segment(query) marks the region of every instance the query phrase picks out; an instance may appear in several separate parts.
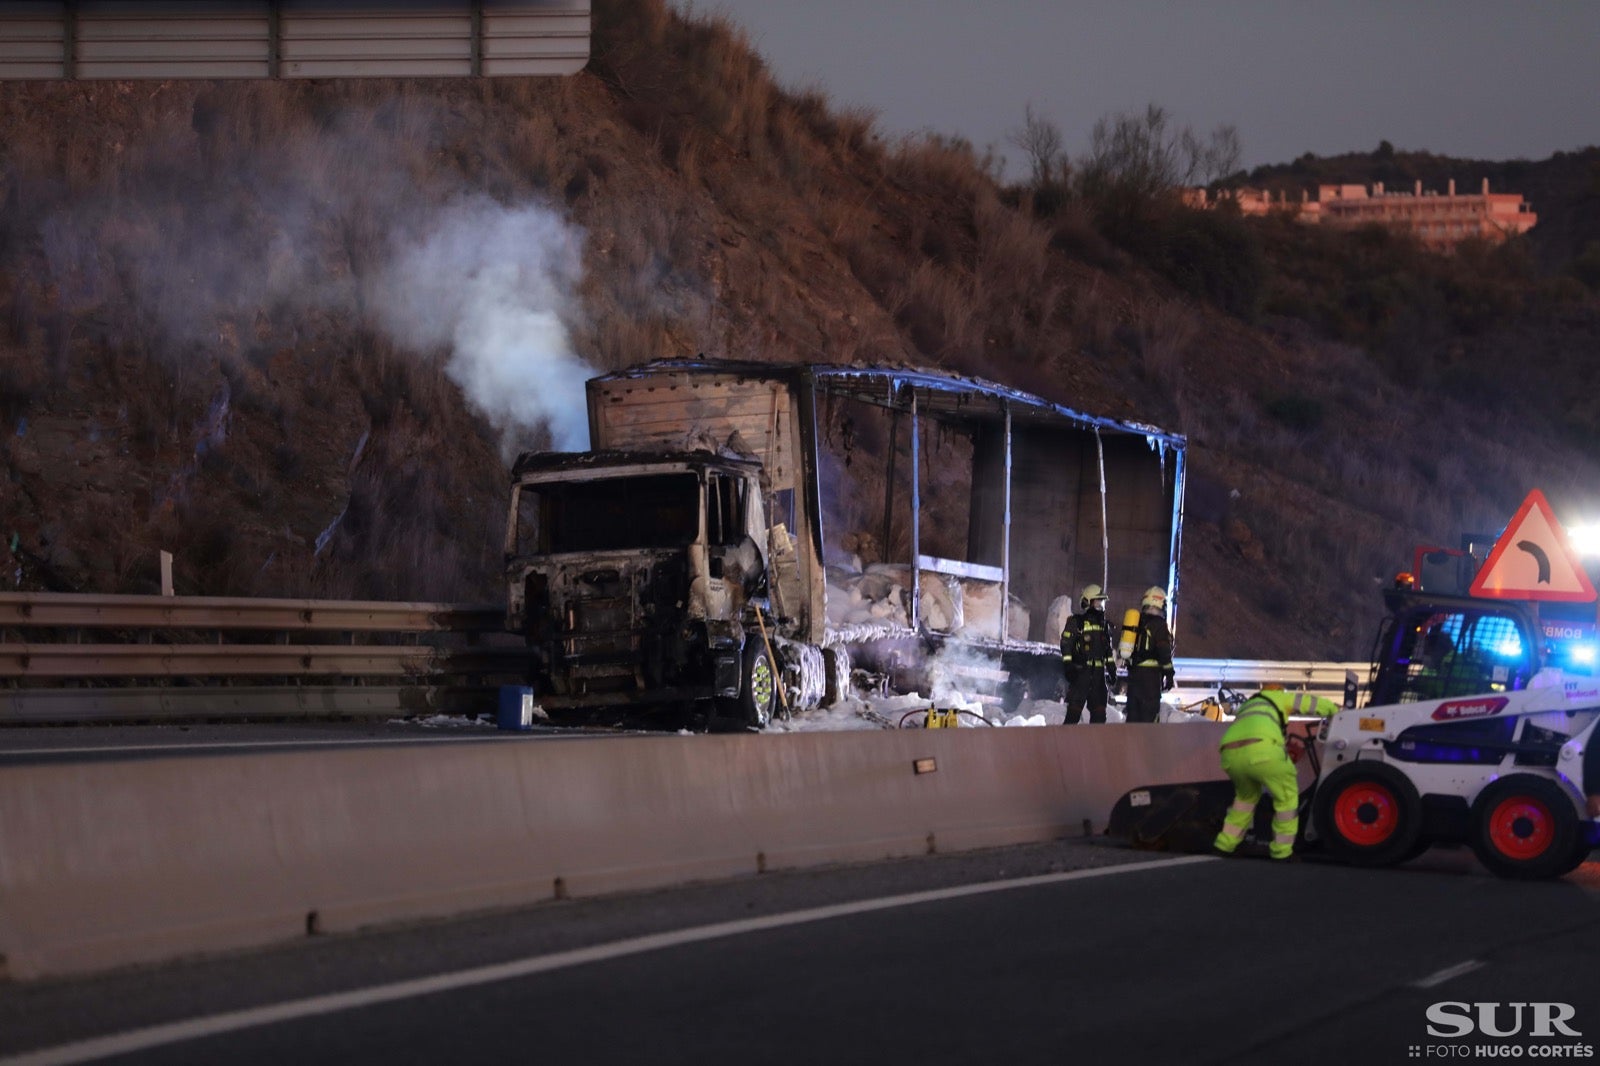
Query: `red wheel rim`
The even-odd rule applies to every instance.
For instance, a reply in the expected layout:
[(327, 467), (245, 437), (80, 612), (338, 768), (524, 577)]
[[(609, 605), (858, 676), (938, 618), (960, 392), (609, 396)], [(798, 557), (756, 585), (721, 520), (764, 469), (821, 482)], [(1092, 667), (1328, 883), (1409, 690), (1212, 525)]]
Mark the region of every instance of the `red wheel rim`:
[(1491, 811), (1488, 822), (1489, 841), (1499, 853), (1510, 859), (1526, 861), (1537, 858), (1549, 850), (1555, 835), (1554, 818), (1546, 805), (1535, 798), (1523, 795), (1514, 795), (1500, 801)]
[(1399, 826), (1400, 818), (1399, 804), (1393, 792), (1381, 783), (1363, 781), (1351, 785), (1342, 790), (1336, 798), (1333, 807), (1333, 817), (1336, 828), (1342, 838), (1354, 845), (1365, 847), (1381, 845), (1393, 837)]

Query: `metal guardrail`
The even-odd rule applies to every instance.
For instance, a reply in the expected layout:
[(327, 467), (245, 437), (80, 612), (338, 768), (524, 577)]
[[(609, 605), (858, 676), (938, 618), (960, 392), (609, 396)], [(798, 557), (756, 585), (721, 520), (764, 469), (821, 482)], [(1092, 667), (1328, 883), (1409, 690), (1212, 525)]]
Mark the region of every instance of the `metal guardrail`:
[(380, 676), (422, 676), (431, 673), (441, 655), (435, 649), (410, 645), (388, 646), (360, 645), (265, 645), (65, 644), (38, 643), (34, 644), (0, 644), (0, 677), (45, 679), (82, 678), (329, 676), (367, 677)]
[(493, 708), (493, 693), (485, 678), (519, 676), (526, 654), (518, 647), (492, 647), (494, 635), (503, 635), (504, 612), (499, 606), (404, 602), (20, 593), (0, 593), (0, 723), (21, 723), (250, 718), (358, 717), (427, 713), (456, 713)]
[(1174, 658), (1174, 668), (1178, 686), (1185, 689), (1226, 687), (1252, 691), (1268, 684), (1278, 684), (1289, 690), (1302, 691), (1337, 699), (1343, 696), (1347, 673), (1354, 673), (1359, 691), (1365, 691), (1371, 667), (1367, 662), (1270, 661), (1264, 660), (1218, 660)]
[(195, 678), (325, 677), (410, 677), (499, 672), (516, 667), (525, 654), (516, 649), (447, 649), (413, 645), (244, 645), (232, 644), (176, 645), (150, 644), (0, 644), (0, 678), (33, 678), (37, 679), (186, 677)]
[[(343, 717), (489, 710), (494, 705), (488, 679), (520, 676), (526, 656), (520, 645), (494, 647), (496, 636), (506, 640), (499, 606), (404, 602), (26, 593), (0, 593), (0, 723), (143, 720), (248, 717)], [(1364, 688), (1368, 663), (1178, 658), (1174, 663), (1179, 689), (1254, 689), (1269, 683), (1339, 699), (1349, 670)], [(200, 644), (194, 637), (210, 633), (216, 641)], [(267, 678), (291, 682), (281, 686), (262, 685)]]
[(0, 629), (45, 627), (118, 629), (145, 628), (241, 630), (487, 633), (501, 631), (505, 610), (496, 606), (398, 602), (35, 593), (0, 593)]

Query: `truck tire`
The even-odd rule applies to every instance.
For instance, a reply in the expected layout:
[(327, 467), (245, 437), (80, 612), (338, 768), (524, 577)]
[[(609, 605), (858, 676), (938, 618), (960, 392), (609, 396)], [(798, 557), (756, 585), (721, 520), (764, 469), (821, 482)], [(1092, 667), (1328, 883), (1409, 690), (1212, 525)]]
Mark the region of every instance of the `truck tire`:
[(1330, 855), (1354, 865), (1374, 867), (1398, 864), (1416, 856), (1422, 821), (1421, 804), (1417, 792), (1405, 775), (1384, 763), (1356, 763), (1336, 769), (1317, 789), (1313, 809), (1319, 838)]
[(1573, 868), (1572, 859), (1578, 846), (1579, 821), (1571, 799), (1551, 781), (1528, 774), (1514, 774), (1497, 780), (1482, 791), (1473, 806), (1473, 850), (1483, 865), (1498, 876), (1517, 879), (1539, 879), (1559, 876)]
[(825, 668), (825, 693), (822, 705), (831, 707), (852, 696), (851, 681), (851, 661), (848, 649), (842, 645), (830, 645), (822, 649)]
[(737, 717), (746, 728), (759, 731), (765, 729), (771, 720), (777, 696), (777, 686), (781, 683), (776, 666), (761, 640), (748, 640), (744, 651), (740, 694), (737, 701)]

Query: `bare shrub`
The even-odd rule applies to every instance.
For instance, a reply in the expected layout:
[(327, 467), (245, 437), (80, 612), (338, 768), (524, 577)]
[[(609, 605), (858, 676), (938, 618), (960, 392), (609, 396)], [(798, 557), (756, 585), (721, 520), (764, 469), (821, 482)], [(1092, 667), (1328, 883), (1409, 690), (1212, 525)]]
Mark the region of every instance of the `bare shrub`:
[(992, 182), (985, 169), (987, 162), (976, 155), (971, 144), (963, 139), (930, 134), (917, 134), (901, 138), (886, 161), (890, 175), (917, 191), (937, 193), (969, 200), (977, 196), (979, 192), (992, 187)]
[(518, 119), (509, 135), (509, 155), (511, 164), (522, 177), (536, 188), (549, 188), (556, 184), (558, 175), (565, 169), (565, 152), (552, 115), (548, 112), (540, 111), (527, 114)]
[(874, 226), (879, 216), (868, 206), (876, 189), (869, 189), (862, 195), (843, 196), (833, 195), (831, 191), (815, 187), (806, 191), (805, 203), (817, 226), (828, 239), (848, 254), (850, 249), (862, 247), (874, 240)]
[(1178, 301), (1156, 299), (1147, 304), (1139, 319), (1138, 340), (1141, 373), (1148, 381), (1166, 386), (1170, 396), (1177, 396), (1183, 390), (1184, 364), (1189, 348), (1199, 333), (1200, 325), (1194, 313)]
[(601, 316), (592, 324), (578, 331), (579, 347), (594, 364), (605, 370), (616, 370), (645, 360), (674, 354), (668, 344), (668, 332), (665, 320), (658, 315), (616, 314)]
[(815, 149), (810, 129), (794, 107), (784, 106), (776, 108), (768, 122), (768, 133), (777, 165), (785, 178), (798, 187), (807, 184), (802, 180), (812, 173), (813, 163), (812, 154)]
[(691, 81), (703, 111), (697, 117), (708, 127), (755, 156), (767, 149), (767, 119), (775, 98), (775, 89), (760, 57), (752, 50), (744, 31), (721, 16), (691, 16), (686, 21), (683, 46), (685, 62), (698, 75)]
[(1236, 170), (1242, 152), (1237, 131), (1232, 125), (1220, 125), (1203, 141), (1191, 128), (1174, 126), (1166, 109), (1151, 102), (1142, 114), (1120, 113), (1098, 118), (1091, 133), (1091, 148), (1077, 167), (1081, 193), (1094, 198), (1113, 195), (1150, 200), (1182, 185), (1211, 181)]
[(790, 98), (797, 118), (808, 127), (813, 136), (823, 144), (842, 154), (864, 153), (872, 144), (877, 111), (863, 106), (840, 108), (833, 106), (824, 91), (813, 87)]
[(685, 185), (692, 188), (703, 182), (703, 161), (707, 150), (706, 135), (695, 129), (691, 128), (682, 131), (673, 139), (671, 147), (662, 147), (663, 160), (674, 168)]
[(1035, 190), (1051, 189), (1065, 184), (1070, 167), (1063, 149), (1063, 139), (1058, 125), (1035, 113), (1031, 102), (1025, 105), (1024, 125), (1008, 133), (1008, 140), (1022, 151), (1029, 164), (1032, 184)]
[(1116, 336), (1122, 324), (1122, 316), (1116, 304), (1097, 277), (1086, 287), (1081, 287), (1070, 293), (1065, 302), (1064, 309), (1068, 332), (1073, 345), (1091, 356), (1106, 356), (1112, 354), (1117, 345)]
[(908, 333), (914, 345), (938, 364), (954, 355), (982, 349), (973, 278), (926, 261), (918, 266), (896, 291), (891, 302), (897, 320)]
[(1028, 295), (1042, 282), (1048, 266), (1049, 231), (1034, 220), (1005, 205), (991, 191), (978, 196), (974, 207), (973, 218), (976, 241), (976, 270), (987, 286), (1020, 296)]
[(1105, 270), (1115, 270), (1121, 265), (1117, 250), (1098, 230), (1089, 207), (1081, 201), (1068, 201), (1056, 208), (1051, 219), (1050, 245), (1052, 249)]
[(834, 116), (839, 130), (839, 146), (846, 151), (865, 154), (870, 162), (877, 162), (877, 141), (874, 130), (878, 115), (876, 111), (863, 105), (836, 111)]

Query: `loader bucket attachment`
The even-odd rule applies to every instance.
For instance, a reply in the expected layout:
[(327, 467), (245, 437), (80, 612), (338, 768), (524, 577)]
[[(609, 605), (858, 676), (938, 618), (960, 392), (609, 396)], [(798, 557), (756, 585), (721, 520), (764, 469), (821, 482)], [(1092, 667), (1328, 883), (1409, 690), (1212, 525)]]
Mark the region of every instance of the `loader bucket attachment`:
[(1199, 853), (1208, 852), (1222, 824), (1222, 818), (1233, 798), (1233, 786), (1229, 780), (1150, 786), (1133, 790), (1121, 797), (1112, 810), (1106, 835), (1124, 839), (1131, 845), (1139, 848)]

